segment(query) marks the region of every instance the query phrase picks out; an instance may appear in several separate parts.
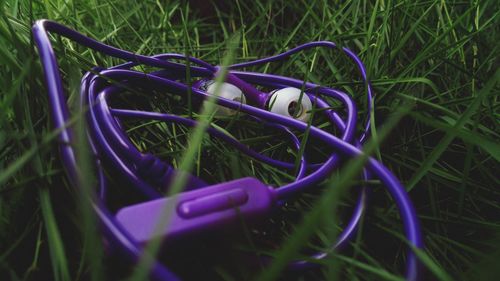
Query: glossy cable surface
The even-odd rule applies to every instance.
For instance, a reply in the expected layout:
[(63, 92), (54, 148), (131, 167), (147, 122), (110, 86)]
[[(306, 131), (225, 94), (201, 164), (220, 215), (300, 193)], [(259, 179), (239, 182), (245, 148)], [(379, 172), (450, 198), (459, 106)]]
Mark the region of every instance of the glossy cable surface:
[[(56, 128), (61, 129), (59, 137), (62, 161), (73, 185), (78, 186), (77, 176), (78, 172), (74, 152), (70, 145), (73, 138), (71, 129), (66, 126), (70, 115), (66, 103), (57, 62), (47, 32), (48, 31), (64, 36), (88, 47), (108, 55), (127, 60), (127, 63), (107, 69), (95, 70), (99, 74), (87, 73), (82, 80), (81, 99), (83, 108), (89, 107), (89, 140), (97, 155), (102, 155), (127, 177), (130, 183), (149, 198), (157, 198), (161, 195), (153, 188), (154, 183), (145, 181), (137, 172), (137, 163), (143, 163), (159, 174), (172, 176), (176, 173), (152, 155), (140, 153), (131, 143), (121, 129), (117, 119), (127, 117), (154, 119), (194, 126), (196, 122), (192, 120), (173, 115), (135, 110), (111, 109), (107, 104), (107, 97), (120, 91), (120, 87), (110, 86), (103, 77), (133, 85), (147, 82), (151, 86), (168, 89), (174, 94), (184, 95), (188, 90), (188, 86), (172, 79), (168, 79), (169, 75), (140, 73), (128, 69), (138, 64), (154, 66), (169, 72), (185, 73), (186, 65), (169, 61), (171, 59), (187, 59), (181, 54), (166, 54), (150, 57), (136, 54), (108, 46), (52, 21), (40, 20), (33, 27), (35, 42), (38, 48), (43, 68), (48, 92), (52, 119)], [(325, 163), (309, 164), (302, 158), (300, 162), (300, 171), (295, 181), (277, 189), (278, 196), (283, 199), (312, 186), (327, 178), (337, 166), (340, 157), (356, 157), (362, 155), (359, 145), (365, 140), (369, 127), (369, 117), (364, 126), (365, 130), (359, 139), (355, 137), (356, 121), (357, 117), (355, 104), (349, 96), (337, 90), (306, 83), (306, 89), (315, 89), (308, 93), (312, 99), (318, 98), (318, 107), (324, 108), (329, 105), (315, 94), (330, 97), (341, 101), (347, 109), (347, 116), (345, 122), (338, 114), (331, 110), (325, 111), (332, 123), (340, 129), (343, 137), (339, 138), (313, 126), (309, 127), (305, 123), (272, 113), (264, 109), (219, 98), (215, 99), (219, 105), (243, 112), (287, 133), (297, 149), (298, 139), (291, 134), (288, 128), (302, 131), (309, 130), (312, 137), (319, 139), (339, 153), (331, 156)], [(380, 179), (395, 200), (403, 222), (406, 238), (414, 246), (422, 249), (423, 243), (420, 228), (414, 209), (403, 186), (399, 182), (386, 168), (374, 159), (369, 158), (366, 167), (372, 175)], [(101, 195), (92, 205), (101, 223), (103, 232), (109, 241), (123, 252), (134, 262), (142, 255), (141, 248), (119, 225), (104, 204), (104, 199), (106, 180), (101, 167), (100, 157), (95, 159), (99, 174)], [(230, 73), (245, 82), (275, 87), (284, 85), (301, 88), (304, 82), (299, 80), (276, 75), (236, 71), (236, 69), (284, 59), (293, 54), (302, 50), (314, 47), (337, 48), (334, 43), (322, 41), (302, 45), (279, 55), (254, 61), (232, 65)], [(209, 128), (207, 132), (223, 140), (241, 151), (262, 162), (288, 169), (295, 168), (293, 164), (275, 160), (254, 151), (215, 129)], [(213, 78), (218, 68), (196, 58), (188, 58), (195, 66), (189, 66), (193, 77)], [(359, 199), (353, 216), (337, 244), (346, 243), (352, 234), (365, 206), (364, 191)], [(356, 63), (365, 83), (367, 91), (368, 106), (374, 97), (363, 65), (357, 56), (346, 48), (341, 49)], [(156, 261), (151, 272), (151, 278), (159, 280), (177, 280), (176, 276), (163, 265)], [(415, 256), (410, 250), (407, 263), (407, 280), (416, 280), (418, 275), (418, 264)], [(191, 88), (192, 93), (202, 101), (208, 94), (196, 88)], [(191, 180), (193, 185), (199, 188), (207, 184), (193, 176)], [(314, 258), (322, 258), (325, 254), (319, 253)], [(304, 263), (298, 262), (293, 266), (300, 267)]]

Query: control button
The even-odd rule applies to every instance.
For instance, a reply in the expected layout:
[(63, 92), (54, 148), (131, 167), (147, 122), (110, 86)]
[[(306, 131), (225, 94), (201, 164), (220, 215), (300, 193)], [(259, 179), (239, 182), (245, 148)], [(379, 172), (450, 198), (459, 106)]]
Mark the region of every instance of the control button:
[(234, 208), (244, 204), (248, 201), (248, 195), (246, 191), (240, 188), (235, 188), (237, 189), (233, 189), (201, 197), (187, 201), (181, 202), (178, 208), (178, 212), (181, 217), (187, 218), (191, 218), (196, 217), (223, 210), (228, 209)]

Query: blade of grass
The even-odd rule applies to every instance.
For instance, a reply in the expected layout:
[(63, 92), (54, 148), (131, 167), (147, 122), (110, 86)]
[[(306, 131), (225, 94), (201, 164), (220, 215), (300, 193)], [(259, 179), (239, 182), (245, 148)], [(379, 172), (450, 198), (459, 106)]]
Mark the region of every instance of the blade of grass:
[[(227, 66), (231, 64), (234, 59), (234, 52), (239, 42), (239, 37), (237, 33), (228, 43), (228, 52), (224, 58), (218, 77), (216, 79), (215, 95), (208, 98), (204, 103), (202, 111), (197, 119), (198, 123), (189, 136), (188, 147), (181, 159), (178, 169), (178, 175), (173, 181), (168, 191), (167, 196), (175, 198), (175, 195), (182, 191), (187, 181), (187, 175), (192, 168), (204, 136), (206, 130), (210, 125), (211, 120), (216, 109), (215, 98), (220, 91), (222, 82), (224, 81), (227, 70)], [(162, 211), (154, 231), (158, 235), (153, 235), (154, 238), (145, 246), (144, 253), (129, 280), (144, 280), (148, 273), (159, 250), (163, 238), (158, 234), (163, 232), (168, 227), (170, 215), (174, 204), (167, 206)]]
[[(466, 122), (475, 114), (476, 114), (482, 102), (492, 91), (496, 86), (500, 79), (500, 70), (497, 70), (495, 73), (482, 89), (479, 91), (477, 96), (473, 102), (457, 121), (455, 125), (452, 127), (452, 131), (449, 132), (441, 139), (433, 150), (422, 164), (422, 165), (413, 175), (406, 186), (408, 191), (411, 191), (434, 164), (457, 135), (457, 130), (461, 129)], [(495, 155), (498, 155), (498, 151), (496, 151)]]

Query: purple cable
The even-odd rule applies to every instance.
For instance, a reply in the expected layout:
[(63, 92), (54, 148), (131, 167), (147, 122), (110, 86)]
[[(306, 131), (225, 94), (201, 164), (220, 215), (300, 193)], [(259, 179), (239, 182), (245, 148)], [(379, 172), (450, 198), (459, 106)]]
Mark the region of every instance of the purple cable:
[[(119, 81), (125, 78), (130, 82), (138, 79), (147, 81), (150, 86), (154, 85), (168, 87), (173, 93), (183, 94), (186, 90), (187, 86), (179, 82), (147, 74), (126, 70), (105, 70), (99, 74), (114, 81)], [(319, 169), (302, 179), (278, 189), (278, 196), (283, 197), (292, 193), (296, 192), (295, 188), (300, 189), (323, 180), (327, 178), (336, 165), (338, 158), (334, 155), (327, 160)], [(345, 103), (348, 108), (348, 120), (346, 123), (346, 128), (343, 138), (344, 141), (352, 139), (355, 127), (356, 112), (354, 104), (344, 95), (337, 91), (328, 91), (325, 89), (320, 89), (320, 93), (344, 99)], [(237, 102), (230, 101), (223, 99), (218, 99), (217, 102), (225, 107), (224, 102), (230, 102), (232, 106), (229, 108), (237, 109), (241, 109), (249, 105), (241, 105)], [(98, 84), (95, 80), (90, 82), (89, 96), (89, 100), (96, 95), (94, 88), (99, 88), (98, 85), (91, 85), (94, 83)], [(207, 99), (208, 94), (197, 89), (192, 89), (193, 94)], [(91, 124), (91, 128), (99, 130), (98, 126), (99, 122), (92, 114)], [(105, 137), (99, 133), (99, 143), (105, 144)], [(111, 154), (117, 154), (107, 146), (105, 150)], [(92, 113), (93, 103), (90, 101), (89, 104)], [(268, 111), (251, 107), (257, 110), (268, 112)], [(135, 149), (130, 146), (129, 149)], [(301, 182), (307, 180), (307, 183)]]
[[(396, 178), (383, 166), (373, 158), (369, 158), (367, 168), (384, 183), (395, 200), (397, 205), (400, 210), (400, 214), (403, 219), (406, 234), (409, 240), (415, 247), (423, 247), (419, 224), (413, 207), (404, 189)], [(238, 109), (245, 113), (250, 114), (265, 120), (303, 131), (307, 130), (307, 124), (299, 121), (281, 116), (255, 107), (224, 99), (217, 99), (217, 104), (236, 110)], [(293, 192), (303, 189), (325, 175), (329, 176), (329, 168), (334, 166), (338, 157), (334, 156), (329, 160), (320, 168), (313, 173), (286, 186), (278, 188), (277, 193), (278, 197), (286, 196)], [(356, 147), (335, 137), (326, 132), (311, 126), (309, 129), (311, 135), (323, 141), (346, 156), (351, 157), (362, 155), (362, 152)], [(147, 80), (150, 85), (155, 85), (158, 87), (167, 87), (175, 92), (182, 92), (187, 91), (187, 86), (178, 82), (158, 77), (148, 76)], [(417, 261), (412, 252), (408, 259), (408, 265), (407, 276), (409, 280), (415, 280), (417, 273)], [(151, 119), (159, 118), (164, 115), (160, 113), (136, 111), (133, 116)], [(144, 78), (144, 74), (136, 73), (131, 72), (126, 76), (130, 79), (137, 78)], [(119, 80), (119, 76), (127, 72), (120, 73), (116, 72), (108, 73), (110, 79)], [(208, 96), (205, 92), (193, 89), (193, 92), (199, 95)], [(268, 77), (268, 75), (263, 75), (261, 78)], [(289, 82), (294, 82), (291, 78)]]
[[(66, 126), (69, 119), (69, 112), (63, 95), (62, 82), (54, 52), (52, 47), (46, 30), (52, 30), (57, 33), (58, 28), (67, 29), (65, 27), (53, 22), (41, 20), (35, 23), (32, 30), (35, 41), (43, 67), (46, 84), (48, 91), (51, 114), (54, 127), (62, 129), (58, 139), (62, 160), (70, 181), (75, 186), (79, 187), (77, 164), (74, 152), (71, 146), (73, 135), (71, 129)], [(121, 227), (114, 217), (99, 201), (92, 202), (92, 206), (100, 223), (101, 229), (110, 242), (117, 245), (119, 249), (123, 252), (124, 256), (132, 262), (136, 262), (142, 253), (141, 248)], [(179, 280), (177, 276), (171, 272), (165, 267), (157, 262), (155, 262), (151, 270), (150, 275), (154, 280), (168, 280), (170, 281)], [(103, 178), (100, 166), (100, 162), (97, 162), (100, 173), (100, 178)], [(106, 184), (101, 180), (99, 184)], [(82, 36), (75, 32), (78, 36)]]
[[(131, 184), (150, 198), (160, 197), (153, 186), (138, 174), (141, 163), (148, 167), (142, 172), (174, 175), (167, 165), (152, 155), (139, 153), (124, 134), (118, 121), (117, 117), (132, 117), (154, 119), (194, 126), (197, 122), (173, 115), (133, 110), (109, 109), (106, 103), (106, 96), (119, 91), (121, 87), (111, 86), (101, 77), (105, 77), (129, 86), (145, 84), (160, 88), (167, 88), (175, 94), (183, 95), (190, 89), (200, 101), (207, 97), (206, 93), (176, 81), (168, 79), (169, 75), (185, 73), (187, 66), (183, 64), (167, 61), (171, 59), (180, 60), (188, 60), (197, 65), (188, 67), (194, 77), (213, 78), (217, 73), (218, 68), (195, 58), (188, 58), (179, 54), (165, 54), (151, 57), (139, 55), (108, 46), (52, 21), (40, 20), (33, 27), (34, 38), (40, 54), (49, 96), (49, 100), (54, 126), (61, 129), (59, 137), (62, 160), (72, 183), (78, 187), (76, 158), (71, 147), (73, 136), (70, 128), (66, 128), (69, 112), (64, 98), (61, 80), (56, 59), (48, 36), (47, 31), (56, 33), (102, 53), (129, 61), (124, 64), (106, 70), (98, 71), (100, 75), (86, 74), (82, 80), (82, 108), (89, 108), (89, 141), (96, 155), (105, 155), (105, 160), (111, 162), (113, 167), (124, 175)], [(314, 89), (315, 93), (331, 97), (343, 102), (347, 109), (348, 116), (345, 122), (332, 110), (326, 111), (328, 117), (343, 133), (342, 140), (313, 126), (309, 127), (305, 123), (275, 114), (262, 109), (219, 98), (215, 99), (219, 105), (244, 112), (290, 134), (297, 149), (298, 140), (287, 128), (303, 131), (309, 130), (311, 136), (325, 143), (345, 157), (356, 157), (364, 153), (356, 147), (363, 142), (369, 129), (369, 119), (359, 140), (354, 140), (354, 132), (356, 125), (356, 107), (348, 96), (340, 91), (306, 83), (306, 89)], [(395, 200), (403, 222), (406, 236), (411, 244), (418, 248), (423, 248), (423, 243), (420, 228), (414, 209), (403, 186), (399, 182), (386, 168), (374, 159), (368, 158), (367, 169), (384, 183)], [(92, 205), (101, 223), (103, 232), (111, 244), (121, 251), (133, 262), (137, 261), (143, 253), (140, 246), (120, 225), (101, 200), (97, 199)], [(276, 189), (277, 198), (284, 198), (326, 179), (337, 165), (339, 158), (335, 153), (324, 164), (306, 164), (305, 158), (301, 159), (299, 173), (296, 181)], [(285, 85), (300, 88), (305, 82), (283, 76), (235, 71), (230, 71), (229, 80), (240, 88), (247, 89), (256, 97), (265, 98), (264, 94), (252, 87), (250, 83), (270, 86)], [(209, 128), (208, 133), (220, 138), (247, 154), (265, 163), (282, 167), (293, 168), (292, 164), (272, 159), (254, 151), (215, 129)], [(305, 44), (279, 55), (250, 62), (232, 65), (231, 69), (241, 68), (268, 62), (281, 60), (304, 49), (321, 46), (331, 48), (337, 48), (334, 43), (322, 41)], [(338, 241), (337, 245), (345, 243), (352, 234), (365, 206), (365, 194), (363, 190), (353, 217)], [(372, 92), (363, 64), (357, 56), (346, 48), (341, 49), (356, 62), (367, 88), (368, 114), (371, 110)], [(149, 276), (156, 280), (178, 280), (165, 266), (157, 262), (153, 266)], [(417, 280), (418, 264), (414, 253), (409, 252), (407, 264), (407, 280)], [(160, 72), (150, 74), (127, 70), (139, 63), (164, 69), (164, 75)], [(105, 194), (106, 182), (102, 169), (100, 157), (96, 157), (101, 193)], [(207, 184), (192, 176), (193, 185), (201, 187)], [(319, 98), (319, 108), (327, 108), (328, 104)], [(319, 253), (312, 258), (321, 258), (327, 254)], [(297, 262), (293, 265), (299, 268), (304, 262)], [(306, 169), (313, 169), (308, 175)], [(308, 92), (309, 97), (315, 96)]]
[[(313, 48), (322, 47), (334, 49), (338, 48), (336, 44), (332, 42), (328, 41), (318, 41), (314, 42), (310, 42), (299, 46), (277, 55), (255, 60), (232, 65), (229, 69), (239, 69), (262, 64), (272, 62), (283, 60), (299, 52), (309, 49)], [(366, 70), (363, 63), (359, 57), (353, 52), (347, 48), (344, 47), (340, 49), (354, 61), (359, 70), (366, 88), (367, 94), (367, 106), (368, 104), (367, 113), (367, 120), (365, 124), (363, 133), (359, 140), (362, 144), (368, 135), (370, 127), (370, 122), (371, 102), (373, 98), (373, 93), (370, 82), (367, 76)]]
[[(342, 233), (342, 234), (337, 244), (339, 246), (348, 241), (347, 237), (351, 237), (354, 232), (355, 227), (359, 221), (360, 217), (358, 216), (353, 216), (353, 217), (346, 228), (346, 232)], [(114, 128), (109, 124), (114, 124), (114, 119), (110, 116), (107, 118), (102, 117), (97, 119), (104, 122), (99, 122), (103, 128)], [(126, 150), (122, 152), (124, 153), (130, 152), (133, 147), (125, 138), (118, 142), (125, 146), (121, 148)], [(360, 196), (356, 209), (356, 213), (362, 213), (364, 206), (364, 201)], [(108, 107), (102, 99), (98, 104), (99, 104), (98, 108), (100, 112), (106, 112)], [(110, 135), (116, 138), (122, 135), (119, 130), (115, 130), (111, 129)], [(105, 73), (100, 73), (100, 75), (106, 76), (107, 73), (108, 77), (110, 73), (120, 73), (120, 71), (115, 71), (109, 70)], [(330, 167), (327, 169), (333, 169), (336, 162), (334, 159), (329, 165), (325, 165), (325, 167)], [(302, 175), (304, 170), (302, 163), (305, 161), (301, 161), (301, 168), (299, 171), (299, 175)], [(151, 79), (151, 77), (145, 77), (141, 74), (133, 73), (138, 75), (138, 77), (146, 79)], [(262, 161), (269, 164), (273, 165), (281, 166), (277, 165), (276, 161), (271, 159), (275, 163), (268, 163), (271, 161)], [(309, 177), (315, 179), (315, 181), (320, 181), (323, 177)], [(140, 191), (149, 190), (145, 188), (143, 184), (139, 189)], [(112, 79), (119, 79), (119, 76), (113, 76)], [(294, 168), (291, 164), (286, 168)], [(114, 156), (115, 155), (112, 151), (108, 153)], [(127, 78), (131, 79), (132, 77), (127, 74)], [(101, 143), (103, 138), (102, 137), (98, 139)], [(322, 256), (325, 254), (319, 254), (315, 256)], [(353, 113), (351, 118), (354, 118), (355, 113)], [(98, 127), (98, 125), (94, 125), (90, 127)], [(135, 152), (135, 154), (140, 154), (139, 152)], [(329, 175), (328, 172), (323, 175)], [(299, 264), (303, 265), (304, 261)], [(91, 123), (96, 124), (92, 120)], [(240, 143), (239, 147), (243, 147)], [(94, 105), (89, 108), (94, 108)], [(112, 88), (116, 90), (116, 87)], [(173, 121), (170, 118), (169, 121)], [(323, 171), (327, 171), (324, 168)], [(111, 88), (106, 88), (106, 90)], [(265, 160), (264, 158), (260, 160)], [(139, 161), (140, 159), (135, 160)], [(127, 174), (124, 175), (127, 177)], [(108, 148), (105, 150), (109, 150)], [(176, 119), (179, 120), (179, 118)], [(285, 166), (286, 165), (280, 165)]]

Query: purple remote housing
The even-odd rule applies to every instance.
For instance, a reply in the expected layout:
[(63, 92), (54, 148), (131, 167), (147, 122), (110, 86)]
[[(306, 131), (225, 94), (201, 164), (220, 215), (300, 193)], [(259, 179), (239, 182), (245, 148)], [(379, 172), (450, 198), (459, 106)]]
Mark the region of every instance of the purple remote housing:
[(271, 209), (275, 200), (275, 191), (255, 178), (248, 177), (195, 190), (181, 193), (176, 196), (158, 199), (126, 207), (118, 211), (116, 218), (135, 240), (140, 243), (144, 243), (154, 238), (161, 216), (169, 216), (167, 226), (156, 234), (169, 240), (183, 236), (212, 229), (224, 224), (228, 224), (239, 219), (248, 219), (267, 214)]

